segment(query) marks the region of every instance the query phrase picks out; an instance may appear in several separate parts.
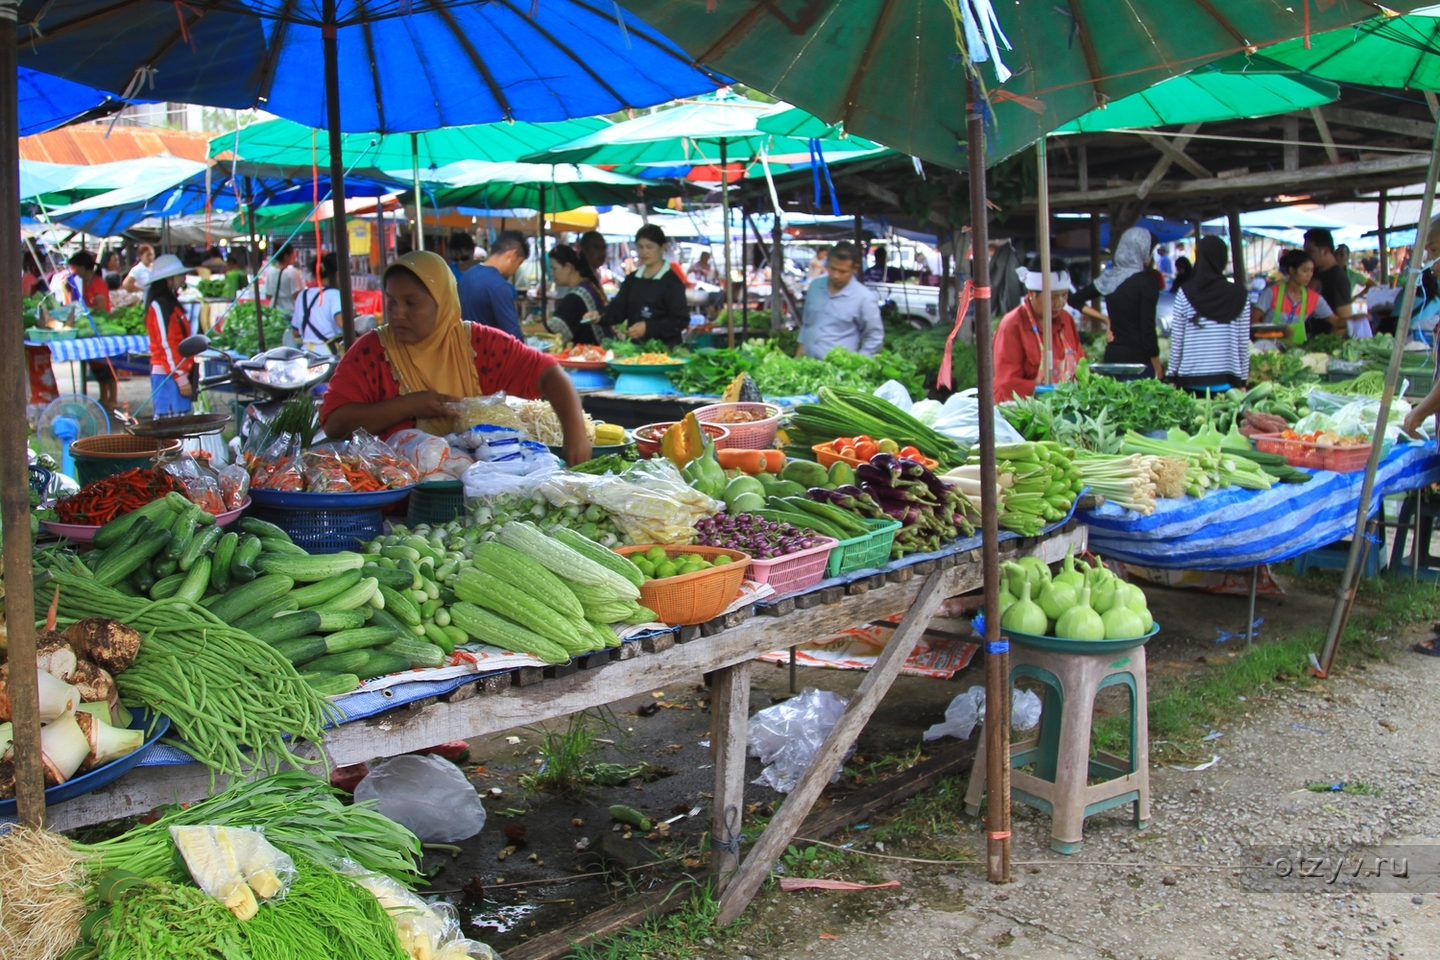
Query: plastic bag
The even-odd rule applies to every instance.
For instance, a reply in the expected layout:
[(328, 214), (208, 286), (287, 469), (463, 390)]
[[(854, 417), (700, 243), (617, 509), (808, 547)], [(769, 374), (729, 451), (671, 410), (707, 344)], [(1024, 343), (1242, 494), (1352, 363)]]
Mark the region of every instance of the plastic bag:
[(562, 468), (562, 461), (547, 452), (543, 457), (535, 457), (527, 460), (522, 457), (514, 461), (476, 461), (464, 470), (461, 476), (467, 501), (473, 499), (485, 499), (514, 494), (531, 497), (543, 482)]
[[(944, 722), (933, 725), (924, 732), (923, 739), (929, 741), (948, 735), (964, 740), (969, 738), (976, 724), (982, 721), (985, 701), (985, 688), (977, 685), (955, 697), (946, 709)], [(1030, 730), (1039, 723), (1042, 707), (1041, 699), (1032, 691), (1012, 687), (1011, 727), (1016, 730)]]
[(331, 448), (313, 448), (302, 455), (305, 490), (311, 492), (334, 493), (346, 493), (355, 492), (355, 487), (350, 478), (338, 452)]
[[(968, 446), (973, 446), (979, 443), (979, 406), (976, 389), (972, 388), (951, 395), (942, 406), (939, 414), (931, 425), (934, 430)], [(994, 414), (995, 439), (997, 444), (1024, 442), (1024, 438), (1005, 419), (997, 407)]]
[(454, 405), (456, 409), (456, 417), (463, 431), (480, 424), (488, 424), (508, 427), (523, 431), (523, 424), (518, 413), (506, 403), (506, 396), (503, 391), (485, 396), (464, 398)]
[[(750, 755), (759, 757), (767, 766), (753, 783), (768, 786), (780, 793), (789, 793), (845, 710), (849, 701), (829, 691), (805, 688), (799, 696), (760, 711), (748, 720), (747, 749)], [(832, 783), (840, 778), (837, 770)]]
[(183, 456), (164, 465), (163, 469), (172, 475), (181, 483), (187, 498), (213, 515), (225, 512), (226, 509), (218, 475), (191, 456)]
[(912, 408), (912, 400), (906, 387), (894, 379), (887, 381), (874, 391), (874, 396), (884, 400), (895, 406), (903, 412), (909, 413)]
[(539, 491), (554, 506), (567, 506), (571, 504), (597, 505), (610, 514), (619, 530), (634, 543), (689, 543), (694, 537), (694, 523), (703, 517), (712, 516), (723, 508), (723, 504), (696, 490), (688, 484), (673, 463), (662, 458), (637, 462), (620, 475), (593, 476), (566, 472), (554, 475), (539, 487)]
[(365, 871), (352, 861), (342, 860), (331, 865), (340, 873), (349, 877), (374, 896), (395, 922), (399, 941), (404, 951), (415, 960), (463, 960), (468, 957), (480, 960), (500, 960), (500, 956), (483, 943), (460, 937), (462, 929), (454, 907), (443, 901), (426, 901), (391, 878)]
[(293, 492), (304, 491), (305, 481), (299, 439), (288, 433), (281, 433), (266, 449), (250, 461), (251, 485), (257, 488)]
[(394, 489), (413, 485), (419, 482), (420, 473), (415, 464), (395, 450), (391, 445), (362, 429), (355, 431), (345, 448), (344, 454), (355, 461), (383, 488)]
[(485, 825), (486, 813), (474, 788), (454, 764), (439, 757), (406, 755), (394, 758), (378, 765), (357, 786), (354, 793), (355, 801), (377, 800), (379, 812), (413, 831), (424, 842), (454, 842), (474, 836)]
[(391, 435), (389, 442), (398, 454), (406, 458), (415, 465), (422, 480), (433, 479), (443, 472), (443, 467), (449, 456), (450, 446), (446, 440), (416, 429), (405, 429)]
[(233, 511), (241, 508), (247, 496), (250, 483), (250, 476), (242, 466), (232, 463), (220, 469), (217, 473), (221, 497), (226, 511)]
[(260, 901), (269, 901), (281, 898), (295, 876), (295, 867), (290, 857), (270, 844), (259, 829), (210, 826), (171, 826), (170, 833), (195, 883), (207, 894), (223, 903), (238, 919), (245, 920), (255, 915)]

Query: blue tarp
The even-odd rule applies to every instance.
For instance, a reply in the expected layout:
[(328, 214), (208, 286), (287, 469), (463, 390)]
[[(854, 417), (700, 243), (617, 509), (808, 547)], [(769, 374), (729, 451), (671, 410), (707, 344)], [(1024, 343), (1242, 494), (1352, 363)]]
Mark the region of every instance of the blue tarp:
[(21, 137), (38, 134), (67, 124), (117, 98), (104, 91), (22, 67), (17, 71), (18, 91), (17, 103)]
[[(1201, 498), (1161, 499), (1153, 515), (1143, 516), (1110, 503), (1079, 515), (1090, 527), (1089, 550), (1105, 558), (1165, 569), (1232, 569), (1283, 561), (1342, 539), (1353, 532), (1363, 471), (1347, 473), (1316, 472), (1314, 480), (1304, 484), (1279, 484), (1265, 492), (1229, 488)], [(1440, 482), (1440, 461), (1435, 442), (1399, 444), (1380, 462), (1371, 513), (1378, 511), (1381, 497)]]

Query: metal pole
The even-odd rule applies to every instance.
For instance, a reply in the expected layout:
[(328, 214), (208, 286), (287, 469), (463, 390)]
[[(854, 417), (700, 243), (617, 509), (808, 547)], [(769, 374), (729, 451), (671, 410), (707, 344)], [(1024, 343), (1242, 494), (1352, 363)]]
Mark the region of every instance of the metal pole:
[(342, 146), (336, 17), (336, 0), (323, 0), (323, 17), (325, 25), (322, 29), (330, 161), (331, 196), (334, 209), (332, 224), (338, 271), (337, 281), (341, 298), (343, 343), (347, 349), (355, 340), (353, 291), (351, 282), (348, 223), (345, 210), (345, 171)]
[[(1388, 366), (1370, 452), (1367, 462), (1357, 507), (1355, 526), (1345, 569), (1342, 575), (1320, 659), (1319, 675), (1328, 677), (1357, 589), (1361, 558), (1368, 542), (1364, 535), (1368, 523), (1375, 478), (1382, 446), (1381, 442), (1398, 381), (1403, 350), (1397, 348), (1392, 354)], [(1437, 178), (1440, 174), (1440, 124), (1432, 136), (1432, 146), (1423, 199), (1407, 269), (1408, 276), (1394, 338), (1397, 346), (1406, 342), (1425, 257), (1426, 236), (1433, 213)]]
[(388, 255), (386, 240), (386, 218), (383, 203), (383, 191), (376, 194), (376, 215), (379, 271), (383, 282), (384, 273), (387, 267)]
[(415, 221), (412, 233), (412, 245), (414, 250), (424, 250), (423, 217), (423, 202), (420, 175), (420, 166), (418, 152), (418, 134), (410, 133), (412, 152), (412, 174), (415, 208)]
[(1008, 647), (1000, 638), (998, 534), (998, 511), (994, 492), (996, 488), (994, 375), (990, 326), (990, 289), (984, 129), (983, 117), (974, 106), (983, 95), (977, 82), (970, 80), (971, 109), (967, 115), (967, 148), (969, 163), (975, 322), (978, 384), (982, 530), (982, 572), (984, 587), (986, 693), (985, 730), (987, 757), (986, 827), (987, 831), (987, 877), (992, 883), (1010, 881), (1010, 707)]
[[(1101, 253), (1099, 213), (1093, 210), (1089, 216), (1090, 278), (1092, 282), (1099, 275), (1101, 268)], [(1098, 297), (1091, 301), (1093, 308), (1097, 310), (1101, 309), (1101, 302)]]
[(724, 241), (724, 282), (726, 313), (726, 324), (728, 336), (728, 348), (733, 349), (735, 345), (735, 334), (733, 320), (733, 302), (729, 189), (727, 171), (727, 141), (722, 137), (719, 144), (720, 150), (720, 167), (722, 179), (722, 208)]
[(1038, 187), (1037, 232), (1042, 274), (1042, 323), (1042, 379), (1045, 384), (1053, 383), (1053, 308), (1051, 300), (1051, 278), (1050, 261), (1051, 257), (1047, 141), (1043, 135), (1036, 144)]
[[(255, 209), (253, 197), (253, 178), (248, 176), (245, 179), (245, 201), (248, 214), (251, 257), (263, 267), (263, 258), (259, 254)], [(267, 349), (263, 321), (263, 310), (259, 295), (259, 273), (257, 267), (257, 275), (255, 279), (255, 287), (252, 291), (255, 307), (255, 319), (257, 330), (257, 342), (258, 352), (264, 353)]]
[(780, 210), (776, 208), (772, 233), (773, 251), (771, 258), (772, 288), (772, 312), (771, 325), (772, 331), (779, 331), (783, 326), (784, 255), (783, 250), (783, 230)]
[[(0, 417), (0, 520), (3, 524), (4, 580), (8, 636), (9, 692), (14, 729), (15, 793), (20, 821), (38, 828), (44, 823), (44, 776), (41, 756), (31, 563), (29, 484), (25, 413), (27, 379), (20, 291), (13, 282), (0, 290), (0, 399), (7, 415)], [(19, 182), (17, 79), (17, 48), (13, 41), (0, 44), (0, 169), (11, 184)], [(0, 191), (0, 262), (12, 271), (22, 258), (18, 193), (13, 187)], [(12, 38), (17, 16), (17, 0), (0, 0), (0, 25)]]
[(539, 293), (542, 325), (545, 321), (547, 316), (547, 301), (548, 297), (546, 269), (545, 234), (544, 221), (546, 205), (546, 184), (541, 183), (539, 187), (539, 207), (537, 225), (537, 235), (539, 266)]
[(749, 239), (750, 233), (746, 217), (743, 201), (739, 206), (742, 231), (740, 249), (740, 253), (742, 273), (742, 299), (741, 303), (742, 329), (748, 336), (749, 300), (749, 270), (751, 262), (749, 251)]
[(1379, 192), (1377, 222), (1378, 234), (1379, 270), (1379, 285), (1388, 287), (1388, 243), (1386, 234), (1387, 202), (1387, 190), (1382, 188)]

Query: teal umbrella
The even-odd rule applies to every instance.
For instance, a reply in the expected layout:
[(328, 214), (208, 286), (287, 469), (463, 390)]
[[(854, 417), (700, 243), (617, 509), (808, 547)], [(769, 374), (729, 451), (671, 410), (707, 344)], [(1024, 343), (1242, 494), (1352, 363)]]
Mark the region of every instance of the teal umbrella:
[(1099, 132), (1107, 130), (1143, 128), (1267, 116), (1306, 109), (1332, 102), (1339, 98), (1339, 88), (1333, 83), (1308, 77), (1261, 73), (1226, 72), (1222, 64), (1206, 66), (1182, 77), (1175, 77), (1086, 114), (1058, 128), (1058, 132)]
[(426, 200), (440, 206), (469, 206), (485, 208), (527, 208), (541, 210), (564, 210), (586, 205), (622, 205), (669, 197), (679, 193), (674, 185), (666, 182), (645, 180), (593, 166), (580, 164), (493, 163), (470, 160), (447, 165), (430, 172), (422, 179)]
[(1281, 64), (1313, 76), (1343, 83), (1440, 92), (1440, 17), (1433, 13), (1402, 16), (1380, 16), (1348, 29), (1333, 30), (1310, 36), (1308, 48), (1303, 39), (1288, 40), (1262, 49), (1260, 69), (1265, 69), (1264, 61)]

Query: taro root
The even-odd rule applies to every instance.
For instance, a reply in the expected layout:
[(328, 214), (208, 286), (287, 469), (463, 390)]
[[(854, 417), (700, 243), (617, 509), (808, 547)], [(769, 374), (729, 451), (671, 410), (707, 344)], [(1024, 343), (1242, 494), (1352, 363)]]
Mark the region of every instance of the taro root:
[[(78, 689), (37, 668), (37, 681), (39, 700), (39, 711), (41, 722), (49, 722), (75, 706), (82, 698)], [(12, 720), (12, 706), (9, 687), (9, 664), (0, 664), (0, 721)]]
[(43, 631), (37, 638), (36, 660), (39, 668), (59, 680), (69, 682), (73, 677), (78, 660), (77, 654), (69, 642), (63, 635), (53, 631)]
[(80, 660), (72, 678), (73, 685), (80, 691), (82, 701), (89, 702), (110, 702), (119, 696), (113, 677), (105, 670), (86, 660)]
[(15, 795), (15, 770), (13, 760), (0, 761), (0, 800), (13, 799)]
[(83, 619), (70, 626), (64, 634), (81, 658), (88, 659), (112, 674), (123, 672), (133, 664), (139, 650), (141, 636), (137, 631), (117, 621), (104, 617), (95, 616)]
[(142, 746), (144, 741), (144, 730), (118, 729), (89, 712), (77, 711), (74, 717), (88, 740), (89, 751), (79, 769), (83, 772), (125, 756)]
[(43, 727), (41, 731), (41, 742), (42, 758), (47, 786), (59, 785), (65, 782), (76, 773), (90, 754), (90, 742), (73, 712), (66, 712)]

